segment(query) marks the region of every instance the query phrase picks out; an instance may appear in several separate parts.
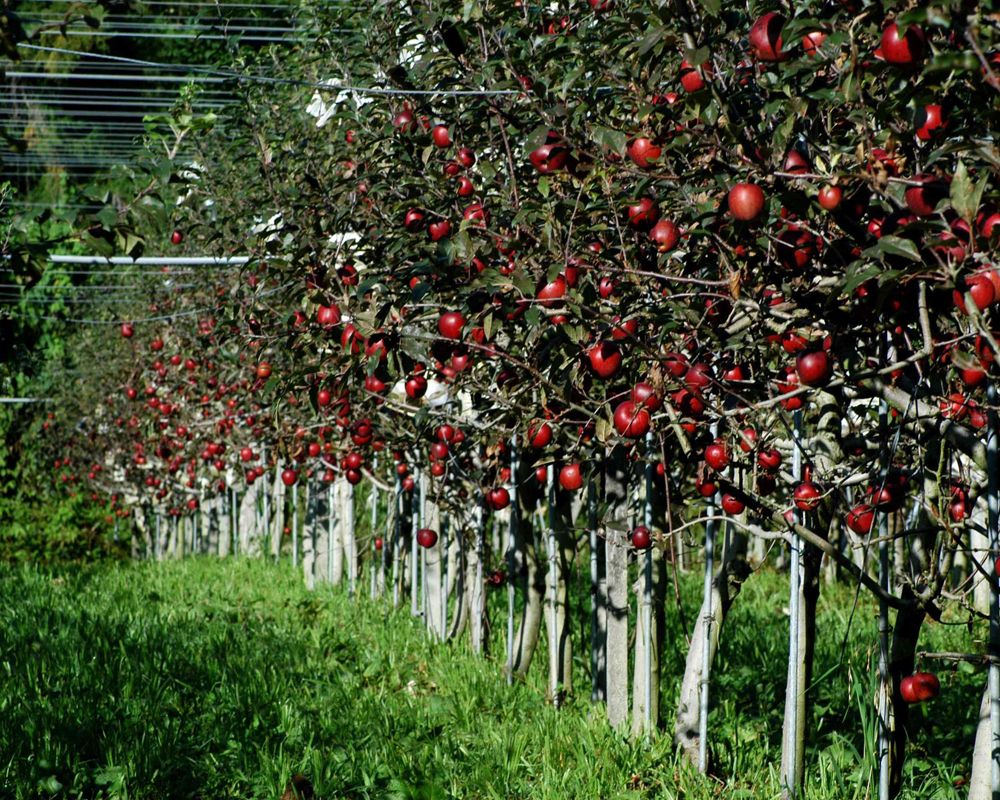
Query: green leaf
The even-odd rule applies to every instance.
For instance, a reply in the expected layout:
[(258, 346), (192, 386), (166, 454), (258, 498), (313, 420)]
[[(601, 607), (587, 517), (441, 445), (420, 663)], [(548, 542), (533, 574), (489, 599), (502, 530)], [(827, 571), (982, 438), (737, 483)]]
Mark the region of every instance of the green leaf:
[(953, 209), (967, 222), (971, 224), (979, 209), (983, 194), (989, 179), (989, 175), (985, 173), (974, 186), (972, 180), (963, 162), (959, 160), (950, 188), (950, 199)]
[(873, 263), (866, 264), (868, 265), (859, 264), (857, 269), (849, 269), (847, 280), (844, 285), (844, 293), (848, 295), (852, 294), (856, 288), (872, 278), (880, 274), (884, 269), (881, 264)]
[(721, 0), (700, 0), (700, 4), (702, 8), (708, 16), (718, 16), (721, 9)]
[(923, 261), (915, 245), (911, 240), (889, 235), (881, 237), (877, 245), (865, 251), (864, 255), (891, 255), (903, 257), (916, 262)]
[(595, 126), (593, 130), (593, 136), (596, 143), (619, 155), (624, 155), (627, 143), (627, 135), (623, 132), (617, 131), (601, 126)]
[(641, 42), (635, 54), (639, 56), (644, 55), (663, 38), (664, 32), (664, 28), (654, 28), (648, 32)]
[(548, 198), (550, 191), (550, 186), (549, 181), (547, 177), (543, 175), (538, 180), (538, 188), (539, 192), (543, 198)]

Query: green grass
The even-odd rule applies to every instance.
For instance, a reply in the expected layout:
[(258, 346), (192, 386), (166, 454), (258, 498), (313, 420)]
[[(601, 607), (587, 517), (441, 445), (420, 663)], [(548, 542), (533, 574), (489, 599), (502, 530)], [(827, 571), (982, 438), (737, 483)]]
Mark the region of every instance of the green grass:
[[(473, 657), (464, 645), (434, 645), (410, 616), (327, 588), (309, 594), (291, 569), (258, 562), (203, 559), (176, 563), (86, 567), (48, 573), (29, 568), (0, 568), (0, 795), (5, 797), (210, 798), (277, 798), (290, 775), (302, 771), (314, 784), (318, 797), (397, 798), (777, 798), (787, 625), (784, 576), (762, 573), (750, 579), (729, 620), (713, 678), (710, 735), (721, 781), (696, 776), (679, 763), (667, 733), (640, 744), (611, 732), (588, 700), (587, 654), (578, 652), (575, 697), (558, 712), (544, 703), (543, 649), (528, 683), (507, 688), (498, 661)], [(809, 799), (870, 797), (870, 700), (874, 692), (874, 606), (861, 603), (844, 643), (853, 594), (844, 588), (823, 593), (814, 708), (807, 766)], [(982, 674), (966, 670), (941, 670), (943, 697), (918, 711), (905, 798), (959, 798), (955, 781), (967, 774)], [(676, 607), (667, 608), (663, 700), (668, 722), (686, 649)], [(935, 624), (927, 627), (922, 647), (953, 650), (970, 647), (965, 628)], [(699, 578), (692, 574), (681, 592), (688, 622), (695, 615)], [(502, 618), (496, 609), (493, 647), (501, 653)]]

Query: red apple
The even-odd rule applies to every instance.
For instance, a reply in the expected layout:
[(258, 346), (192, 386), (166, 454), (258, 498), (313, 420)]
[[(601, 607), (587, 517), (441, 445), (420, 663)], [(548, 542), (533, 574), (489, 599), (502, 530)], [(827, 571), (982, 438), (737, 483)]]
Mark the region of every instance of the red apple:
[(460, 147), (456, 153), (456, 159), (461, 166), (468, 169), (472, 167), (476, 162), (476, 157), (474, 151), (467, 147)]
[(735, 219), (748, 222), (757, 219), (764, 210), (765, 198), (763, 190), (755, 184), (749, 183), (738, 183), (730, 191), (728, 195), (728, 205), (730, 212)]
[(870, 533), (874, 524), (875, 514), (875, 510), (873, 506), (867, 503), (862, 503), (852, 508), (848, 513), (845, 520), (847, 525), (850, 530), (860, 535), (866, 535)]
[(298, 481), (298, 472), (291, 468), (287, 468), (281, 472), (281, 479), (285, 486), (292, 486)]
[(643, 382), (635, 384), (631, 392), (631, 398), (634, 403), (644, 406), (649, 411), (654, 412), (660, 408), (662, 404), (661, 398), (656, 393), (653, 387), (650, 384)]
[(121, 334), (124, 338), (132, 338), (134, 334), (134, 326), (130, 323), (122, 323), (120, 330)]
[(811, 387), (819, 387), (825, 385), (832, 376), (832, 364), (828, 353), (824, 350), (813, 350), (798, 354), (796, 361), (796, 372), (802, 384)]
[(589, 348), (587, 355), (591, 368), (596, 375), (603, 379), (609, 379), (617, 373), (622, 364), (622, 355), (617, 345), (610, 341), (602, 341)]
[(768, 12), (757, 19), (753, 24), (749, 33), (749, 42), (754, 56), (758, 61), (771, 62), (785, 61), (789, 55), (782, 51), (782, 39), (781, 32), (785, 22), (784, 18), (776, 12)]
[(450, 220), (444, 219), (430, 224), (428, 227), (428, 233), (430, 240), (435, 242), (447, 237), (450, 233), (451, 229)]
[(405, 381), (404, 388), (407, 397), (413, 400), (422, 398), (427, 390), (427, 379), (421, 374), (413, 374)]
[(648, 432), (650, 425), (650, 419), (649, 412), (643, 407), (628, 399), (619, 404), (614, 412), (614, 424), (619, 435), (629, 438), (640, 438)]
[(458, 180), (457, 194), (461, 197), (468, 197), (474, 194), (475, 190), (474, 184), (472, 182), (467, 176), (461, 176)]
[(436, 531), (426, 528), (422, 528), (417, 531), (417, 541), (420, 546), (428, 549), (432, 547), (437, 543), (438, 535)]
[(503, 487), (497, 487), (490, 490), (487, 494), (487, 503), (490, 508), (494, 510), (501, 510), (507, 507), (510, 503), (511, 498), (508, 490)]
[(879, 48), (885, 61), (890, 64), (903, 67), (911, 67), (923, 60), (926, 49), (926, 37), (923, 30), (918, 25), (910, 25), (903, 34), (895, 21), (884, 28)]
[(802, 482), (794, 489), (793, 496), (795, 506), (800, 510), (805, 511), (814, 511), (819, 505), (820, 499), (822, 495), (822, 490), (814, 483), (808, 480)]
[(661, 219), (653, 226), (649, 232), (649, 237), (657, 246), (657, 250), (663, 254), (675, 248), (679, 240), (679, 232), (675, 224), (669, 220)]
[(258, 363), (256, 369), (256, 376), (260, 379), (265, 380), (271, 376), (272, 372), (271, 365), (267, 361)]
[(721, 506), (724, 512), (731, 515), (737, 515), (742, 513), (745, 509), (745, 503), (740, 499), (734, 495), (728, 492), (723, 492), (721, 499)]
[(637, 526), (631, 533), (630, 539), (632, 547), (637, 550), (644, 550), (648, 549), (651, 543), (651, 535), (649, 529), (644, 526)]
[(820, 55), (819, 49), (827, 37), (826, 33), (819, 31), (813, 31), (803, 35), (801, 42), (803, 50), (806, 55), (815, 57)]
[(581, 471), (579, 464), (567, 464), (562, 467), (559, 474), (559, 484), (564, 490), (571, 491), (575, 491), (582, 487), (583, 483)]
[(932, 175), (915, 175), (912, 180), (918, 184), (906, 188), (904, 196), (907, 206), (912, 213), (919, 217), (925, 217), (933, 214), (938, 203), (948, 195), (947, 187), (944, 182)]
[(926, 672), (917, 672), (903, 678), (900, 683), (900, 694), (905, 703), (912, 704), (919, 703), (936, 698), (940, 693), (940, 682), (935, 674)]
[(565, 167), (568, 157), (568, 152), (564, 145), (557, 142), (538, 147), (529, 154), (529, 160), (539, 173), (546, 174), (555, 172)]
[(634, 204), (628, 206), (627, 213), (629, 224), (638, 229), (642, 230), (646, 230), (652, 227), (659, 219), (659, 210), (654, 200), (650, 197), (646, 196), (641, 198)]
[(527, 439), (529, 446), (535, 449), (541, 449), (547, 446), (551, 442), (553, 433), (550, 425), (545, 422), (530, 424), (527, 430)]
[(651, 140), (645, 137), (637, 137), (628, 145), (628, 154), (635, 165), (642, 169), (646, 169), (651, 168), (661, 155), (661, 148)]
[(772, 448), (758, 452), (758, 464), (763, 469), (773, 471), (778, 469), (783, 461), (780, 453), (777, 449)]
[(944, 116), (942, 106), (938, 104), (929, 104), (917, 109), (914, 124), (916, 137), (924, 141), (928, 141), (935, 135), (943, 131), (947, 126), (947, 122)]
[(451, 144), (451, 138), (447, 126), (441, 124), (434, 126), (431, 132), (432, 139), (435, 145), (440, 148), (448, 148)]
[(425, 220), (423, 212), (418, 209), (411, 208), (406, 213), (404, 219), (404, 226), (407, 231), (411, 232), (418, 232), (423, 229)]
[(966, 309), (965, 294), (969, 293), (974, 304), (980, 312), (994, 303), (996, 299), (996, 292), (992, 281), (989, 276), (983, 273), (977, 273), (964, 278), (964, 290), (957, 288), (953, 291), (953, 301), (956, 308), (964, 314), (968, 313)]
[(179, 245), (183, 240), (183, 233), (179, 230), (175, 229), (171, 234), (170, 239), (171, 243), (175, 245)]
[(820, 189), (817, 196), (818, 203), (825, 211), (834, 211), (840, 204), (843, 197), (843, 192), (838, 186), (827, 185)]
[(704, 452), (704, 460), (711, 468), (717, 471), (723, 470), (730, 462), (729, 454), (725, 444), (721, 440), (717, 440), (707, 446)]
[(685, 59), (680, 62), (679, 70), (680, 82), (684, 90), (689, 93), (693, 93), (699, 91), (704, 88), (706, 84), (706, 80), (710, 78), (712, 73), (710, 63), (706, 62), (700, 66), (700, 71)]
[(460, 312), (454, 311), (443, 313), (439, 318), (438, 323), (438, 330), (440, 335), (446, 339), (457, 340), (462, 339), (462, 331), (466, 323), (464, 316)]

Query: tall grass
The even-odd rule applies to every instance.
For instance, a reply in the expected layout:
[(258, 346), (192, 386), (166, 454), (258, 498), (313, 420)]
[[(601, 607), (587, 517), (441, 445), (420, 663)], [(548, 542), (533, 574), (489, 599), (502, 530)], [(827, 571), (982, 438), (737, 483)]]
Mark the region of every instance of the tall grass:
[[(717, 778), (694, 775), (677, 760), (668, 731), (646, 743), (611, 732), (589, 700), (588, 658), (577, 654), (575, 694), (558, 712), (544, 702), (543, 648), (538, 667), (524, 684), (507, 687), (502, 672), (502, 593), (494, 594), (492, 658), (473, 657), (464, 644), (435, 645), (409, 615), (326, 587), (309, 594), (293, 571), (258, 561), (198, 559), (178, 563), (93, 567), (47, 572), (25, 567), (0, 571), (0, 795), (5, 797), (200, 798), (276, 798), (293, 772), (308, 775), (319, 797), (396, 798), (771, 798), (780, 795), (778, 772), (787, 636), (784, 577), (761, 572), (748, 582), (728, 622), (713, 677), (709, 731)], [(863, 602), (847, 629), (853, 594), (842, 588), (823, 593), (809, 739), (807, 798), (843, 800), (870, 796), (875, 678), (875, 609)], [(916, 713), (917, 726), (904, 798), (958, 798), (957, 782), (967, 775), (982, 675), (962, 668), (942, 672), (943, 697)], [(678, 610), (667, 608), (663, 701), (668, 723), (687, 646)], [(935, 623), (925, 631), (928, 649), (968, 648), (967, 630)], [(698, 578), (693, 576), (680, 587), (687, 622), (697, 612)]]

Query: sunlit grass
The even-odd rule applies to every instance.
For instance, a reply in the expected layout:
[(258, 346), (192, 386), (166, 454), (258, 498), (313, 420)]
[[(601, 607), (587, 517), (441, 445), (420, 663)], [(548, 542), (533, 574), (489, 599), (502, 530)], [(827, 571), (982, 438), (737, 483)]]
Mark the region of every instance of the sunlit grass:
[[(666, 731), (648, 743), (612, 733), (589, 700), (588, 658), (581, 650), (576, 661), (575, 696), (558, 712), (544, 702), (544, 644), (528, 682), (508, 688), (502, 673), (502, 593), (494, 594), (493, 660), (473, 656), (464, 644), (434, 645), (405, 610), (392, 614), (382, 602), (350, 601), (340, 590), (323, 588), (309, 594), (291, 569), (258, 562), (203, 559), (179, 563), (69, 569), (54, 573), (8, 567), (0, 576), (0, 792), (4, 796), (142, 798), (206, 797), (275, 798), (296, 771), (309, 776), (319, 797), (432, 798), (777, 797), (786, 644), (785, 576), (762, 573), (749, 580), (729, 619), (713, 676), (710, 736), (717, 779), (703, 779), (679, 763), (668, 733), (687, 644), (676, 607), (668, 600), (663, 695)], [(876, 612), (870, 601), (860, 604), (848, 630), (853, 592), (823, 589), (807, 771), (808, 797), (840, 800), (870, 796)], [(943, 695), (927, 709), (918, 709), (905, 798), (959, 798), (955, 781), (968, 774), (982, 672), (943, 670)], [(953, 650), (969, 646), (964, 628), (935, 624), (925, 628), (926, 647)], [(697, 611), (699, 576), (691, 575), (681, 594), (688, 625)], [(586, 607), (579, 603), (578, 628), (586, 627)]]

